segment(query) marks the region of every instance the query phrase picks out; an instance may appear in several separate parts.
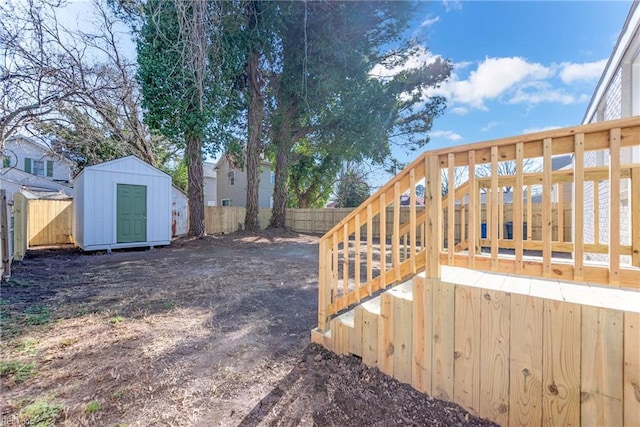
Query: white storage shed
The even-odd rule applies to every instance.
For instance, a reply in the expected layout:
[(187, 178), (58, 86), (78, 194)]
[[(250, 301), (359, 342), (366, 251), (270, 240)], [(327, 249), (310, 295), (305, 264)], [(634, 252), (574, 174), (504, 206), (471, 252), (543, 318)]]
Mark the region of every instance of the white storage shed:
[(170, 176), (134, 156), (129, 156), (85, 168), (74, 180), (74, 209), (73, 232), (75, 243), (84, 251), (124, 248), (167, 245), (171, 243), (172, 205), (172, 184)]

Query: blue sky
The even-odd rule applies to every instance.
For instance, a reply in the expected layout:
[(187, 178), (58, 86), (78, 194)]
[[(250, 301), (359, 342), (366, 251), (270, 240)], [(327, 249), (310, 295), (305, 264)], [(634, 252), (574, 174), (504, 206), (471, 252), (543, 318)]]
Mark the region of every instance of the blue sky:
[[(497, 2), (475, 1), (444, 1), (427, 4), (427, 14), (416, 21), (415, 31), (427, 37), (427, 51), (423, 52), (421, 60), (428, 60), (435, 55), (450, 59), (454, 66), (452, 77), (436, 92), (447, 97), (447, 110), (434, 124), (427, 150), (521, 134), (551, 128), (580, 124), (601, 73), (618, 37), (631, 6), (632, 1), (503, 1)], [(406, 154), (399, 150), (394, 153), (403, 161), (414, 160), (416, 153)]]

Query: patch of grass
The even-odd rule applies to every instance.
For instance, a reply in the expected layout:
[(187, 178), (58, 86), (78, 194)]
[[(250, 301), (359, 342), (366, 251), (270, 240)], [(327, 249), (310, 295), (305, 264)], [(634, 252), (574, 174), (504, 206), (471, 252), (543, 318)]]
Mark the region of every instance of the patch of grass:
[(15, 347), (19, 352), (25, 355), (30, 356), (35, 356), (37, 353), (37, 349), (38, 341), (29, 339), (27, 339), (17, 343)]
[(25, 363), (18, 361), (12, 360), (14, 361), (0, 361), (0, 377), (8, 377), (13, 380), (14, 383), (18, 383), (23, 382), (27, 380), (33, 375), (35, 367), (33, 363)]
[(100, 410), (100, 405), (98, 401), (94, 400), (88, 404), (85, 410), (87, 413), (88, 414), (93, 414)]
[(51, 317), (51, 313), (49, 309), (45, 307), (36, 305), (27, 308), (24, 312), (25, 316), (24, 323), (28, 325), (43, 325), (49, 322)]
[(62, 405), (54, 404), (44, 400), (38, 400), (20, 410), (19, 415), (19, 419), (25, 426), (36, 427), (46, 427), (53, 426), (60, 416), (64, 408)]
[(23, 279), (13, 277), (7, 281), (6, 284), (7, 286), (28, 287), (35, 285), (37, 283), (35, 280)]
[(122, 322), (126, 319), (123, 316), (117, 315), (118, 316), (114, 316), (108, 319), (108, 322), (112, 324), (117, 324)]
[(112, 397), (117, 400), (121, 399), (122, 398), (126, 395), (127, 391), (127, 389), (125, 388), (121, 388), (113, 393)]
[(164, 308), (170, 310), (176, 307), (176, 303), (173, 301), (168, 301), (164, 303)]

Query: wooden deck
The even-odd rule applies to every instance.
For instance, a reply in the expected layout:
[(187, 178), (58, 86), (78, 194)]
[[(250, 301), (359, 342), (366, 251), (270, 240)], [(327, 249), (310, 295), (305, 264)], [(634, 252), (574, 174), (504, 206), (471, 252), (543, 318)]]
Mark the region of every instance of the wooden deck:
[[(318, 327), (312, 332), (312, 339), (338, 353), (359, 355), (364, 362), (435, 397), (458, 403), (473, 413), (503, 425), (640, 425), (640, 166), (628, 152), (640, 149), (640, 116), (425, 152), (328, 232), (319, 241)], [(554, 158), (570, 154), (572, 162), (563, 170), (553, 170)], [(452, 183), (459, 171), (467, 178), (461, 185), (443, 186), (443, 175)], [(424, 209), (417, 209), (417, 183), (424, 183)], [(537, 219), (532, 209), (534, 191), (543, 203)], [(525, 161), (540, 164), (542, 172), (525, 172)], [(408, 213), (401, 215), (400, 200), (409, 196)], [(554, 232), (554, 224), (562, 230), (566, 222), (571, 224), (570, 234)], [(378, 235), (386, 237), (374, 242), (374, 224), (378, 224)], [(542, 227), (534, 236), (531, 226), (536, 220)], [(609, 159), (603, 165), (592, 162), (595, 157)], [(500, 174), (506, 162), (512, 174)]]
[(333, 319), (329, 332), (312, 332), (312, 340), (339, 354), (351, 354), (362, 358), (362, 362), (435, 397), (460, 404), (472, 413), (504, 425), (640, 425), (640, 292), (595, 285), (583, 284), (442, 266), (442, 281), (431, 281), (421, 274), (365, 302)]

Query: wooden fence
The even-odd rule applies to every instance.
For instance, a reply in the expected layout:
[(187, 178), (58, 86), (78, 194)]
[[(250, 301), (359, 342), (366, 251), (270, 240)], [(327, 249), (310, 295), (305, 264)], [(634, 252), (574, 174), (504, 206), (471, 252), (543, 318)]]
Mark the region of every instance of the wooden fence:
[[(208, 206), (205, 209), (205, 229), (207, 234), (232, 233), (243, 229), (246, 212), (245, 207), (226, 207), (218, 206), (214, 207)], [(259, 210), (259, 221), (261, 229), (265, 229), (269, 224), (271, 216), (271, 209), (263, 208)]]
[[(302, 233), (324, 234), (352, 212), (355, 208), (327, 208), (323, 209), (287, 209), (286, 226), (290, 230)], [(568, 242), (572, 240), (572, 206), (565, 203), (562, 207), (564, 220), (559, 224), (559, 216), (557, 215), (558, 205), (554, 203), (552, 207), (552, 233), (553, 239)], [(523, 227), (525, 236), (530, 232), (529, 240), (542, 240), (542, 203), (531, 203), (531, 225), (525, 221)], [(467, 231), (469, 222), (469, 211), (458, 204), (455, 208), (455, 239), (456, 243), (460, 242), (460, 224), (465, 224), (465, 231)], [(513, 234), (513, 204), (505, 204), (503, 208), (504, 224), (511, 224), (510, 228), (505, 226), (504, 230), (500, 230), (499, 234), (508, 238), (508, 234)], [(394, 207), (388, 207), (386, 211), (386, 234), (388, 238), (392, 236)], [(409, 222), (410, 210), (409, 206), (401, 206), (400, 211), (400, 224)], [(379, 217), (374, 217), (372, 228), (373, 237), (378, 238), (380, 234)], [(481, 210), (481, 217), (482, 223), (486, 224), (487, 214), (487, 206), (483, 204)], [(444, 208), (444, 229), (447, 230), (448, 208)], [(560, 224), (564, 232), (562, 238), (558, 238), (557, 233)], [(425, 207), (416, 207), (417, 216), (423, 214)], [(461, 221), (461, 215), (464, 210), (467, 221)], [(364, 226), (360, 238), (366, 237), (366, 231)], [(527, 211), (527, 202), (523, 207)], [(486, 234), (482, 238), (487, 238)]]
[(17, 192), (14, 196), (15, 260), (23, 259), (26, 248), (47, 245), (55, 245), (73, 243), (72, 232), (73, 211), (72, 200), (52, 200), (30, 199)]

